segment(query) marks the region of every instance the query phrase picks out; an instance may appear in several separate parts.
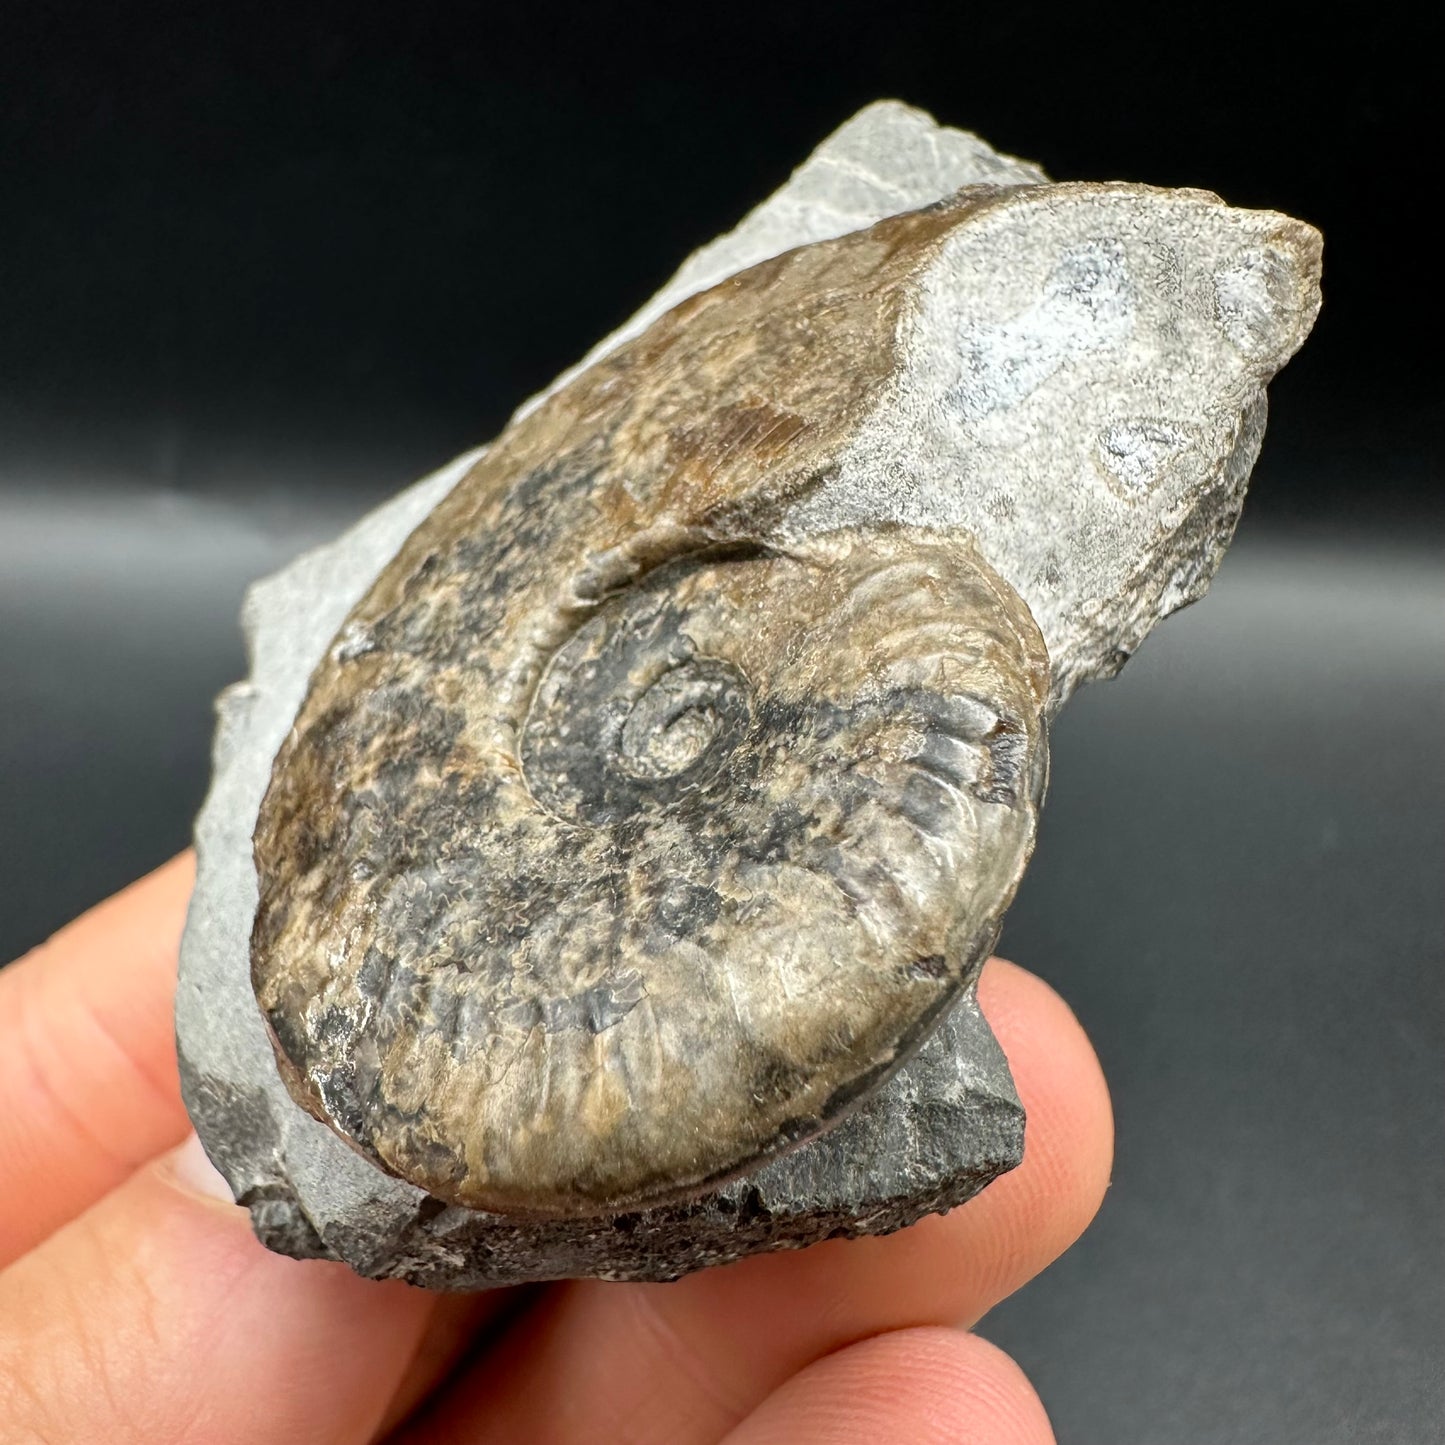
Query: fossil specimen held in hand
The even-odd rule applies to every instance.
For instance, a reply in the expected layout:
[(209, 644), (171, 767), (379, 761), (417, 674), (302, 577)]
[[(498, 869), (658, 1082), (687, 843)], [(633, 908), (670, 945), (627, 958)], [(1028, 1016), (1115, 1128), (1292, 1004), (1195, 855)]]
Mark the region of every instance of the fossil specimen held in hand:
[[(254, 874), (226, 835), (236, 898), (208, 880), (204, 815), (201, 884), (178, 1008), (188, 1100), (211, 1150), (277, 1248), (343, 1257), (364, 1271), (462, 1285), (572, 1273), (662, 1277), (754, 1249), (893, 1227), (959, 1201), (1017, 1159), (1017, 1114), (972, 1001), (972, 987), (1028, 860), (1044, 786), (1048, 719), (1079, 682), (1114, 673), (1158, 618), (1202, 594), (1229, 540), (1263, 431), (1265, 384), (1305, 338), (1318, 305), (1319, 236), (1283, 215), (1232, 210), (1211, 194), (1120, 184), (1059, 184), (901, 106), (877, 106), (843, 127), (769, 204), (688, 267), (638, 319), (414, 503), (396, 502), (304, 584), (326, 604), (274, 676), (266, 723), (237, 722), (254, 834)], [(235, 940), (244, 923), (258, 1014), (239, 1048), (199, 1016), (185, 989), (215, 971), (236, 988)], [(924, 1118), (930, 1097), (974, 1109), (973, 1141), (935, 1148)], [(258, 1161), (268, 1140), (271, 1158), (350, 1157), (348, 1183)]]

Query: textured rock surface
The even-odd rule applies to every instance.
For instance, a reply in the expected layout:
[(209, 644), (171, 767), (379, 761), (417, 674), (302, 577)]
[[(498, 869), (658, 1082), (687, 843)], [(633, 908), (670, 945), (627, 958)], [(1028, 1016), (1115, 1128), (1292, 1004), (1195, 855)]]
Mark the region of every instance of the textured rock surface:
[[(926, 255), (909, 271), (907, 304), (892, 318), (877, 386), (850, 409), (808, 484), (749, 499), (741, 532), (719, 533), (806, 553), (810, 539), (844, 526), (862, 539), (901, 525), (962, 543), (977, 534), (987, 560), (1027, 604), (1047, 643), (1053, 706), (1081, 680), (1113, 672), (1157, 618), (1203, 591), (1232, 529), (1263, 425), (1263, 385), (1305, 336), (1317, 302), (1318, 237), (1282, 216), (1231, 211), (1204, 193), (1038, 185), (1039, 173), (898, 105), (882, 105), (857, 116), (736, 231), (692, 258), (656, 301), (591, 356), (625, 368), (649, 322), (678, 300), (786, 247), (841, 235), (980, 181), (1028, 189), (973, 193), (944, 218), (904, 224), (932, 229)], [(477, 453), (402, 495), (347, 536), (254, 590), (246, 609), (255, 662), (252, 678), (223, 697), (213, 790), (198, 826), (201, 869), (183, 951), (177, 1023), (186, 1096), (204, 1141), (274, 1248), (344, 1258), (360, 1270), (464, 1287), (577, 1273), (660, 1278), (757, 1249), (892, 1228), (959, 1202), (1019, 1157), (1022, 1120), (1002, 1063), (967, 989), (920, 1051), (832, 1130), (695, 1201), (529, 1224), (451, 1205), (378, 1170), (295, 1103), (281, 1082), (246, 975), (247, 938), (258, 895), (249, 842), (272, 762), (339, 627), (421, 520), (450, 492), (455, 513), (490, 467)], [(544, 439), (562, 396), (522, 426)]]

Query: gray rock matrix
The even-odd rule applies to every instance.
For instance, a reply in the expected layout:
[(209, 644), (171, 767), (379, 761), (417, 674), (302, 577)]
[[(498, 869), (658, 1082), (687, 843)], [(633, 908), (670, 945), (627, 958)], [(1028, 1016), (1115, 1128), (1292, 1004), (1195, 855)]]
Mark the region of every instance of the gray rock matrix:
[[(297, 1257), (340, 1259), (365, 1276), (397, 1277), (434, 1288), (467, 1289), (574, 1276), (660, 1280), (766, 1249), (803, 1246), (829, 1237), (884, 1233), (961, 1203), (1022, 1158), (1024, 1116), (1002, 1055), (968, 991), (902, 1069), (831, 1130), (701, 1198), (605, 1218), (520, 1220), (449, 1205), (376, 1168), (294, 1102), (281, 1081), (249, 977), (249, 939), (258, 896), (251, 839), (273, 760), (341, 623), (412, 531), (477, 459), (473, 452), (402, 493), (342, 536), (253, 587), (243, 610), (252, 674), (221, 696), (212, 788), (197, 823), (198, 876), (182, 947), (176, 1028), (184, 1097), (201, 1139), (268, 1247)], [(1081, 681), (1114, 672), (1156, 620), (1203, 592), (1229, 539), (1263, 430), (1263, 384), (1304, 336), (1318, 298), (1309, 261), (1303, 281), (1277, 275), (1279, 260), (1264, 242), (1223, 260), (1206, 280), (1169, 271), (1179, 261), (1159, 255), (1157, 293), (1179, 292), (1179, 307), (1156, 316), (1131, 291), (1120, 241), (1068, 235), (1057, 239), (1066, 266), (1087, 271), (1089, 315), (1079, 313), (1073, 279), (1049, 280), (1038, 300), (1017, 299), (1006, 320), (965, 315), (942, 293), (909, 365), (946, 378), (952, 421), (922, 406), (873, 450), (865, 435), (856, 462), (807, 505), (828, 512), (795, 519), (806, 531), (868, 520), (878, 509), (866, 486), (877, 459), (903, 454), (914, 486), (890, 492), (890, 520), (925, 526), (974, 525), (988, 557), (1029, 603), (1049, 648), (1055, 706)], [(779, 191), (728, 234), (696, 253), (646, 307), (554, 384), (554, 390), (687, 297), (781, 251), (855, 231), (973, 184), (1039, 185), (1043, 173), (897, 102), (871, 105), (829, 138)], [(1016, 434), (1020, 401), (1047, 386), (1071, 356), (1126, 344), (1132, 326), (1172, 332), (1181, 348), (1204, 310), (1194, 298), (1207, 282), (1209, 322), (1246, 359), (1258, 354), (1221, 425), (1208, 377), (1195, 382), (1187, 367), (1163, 385), (1154, 410), (1111, 410), (1096, 447), (1110, 489), (1077, 487), (1029, 453), (1037, 428)], [(965, 425), (984, 454), (1012, 449), (1015, 475), (1045, 476), (1042, 499), (1023, 506), (984, 476), (930, 487), (930, 458), (957, 452), (956, 440), (933, 435), (936, 425)], [(930, 353), (931, 334), (973, 338), (956, 356)], [(1208, 415), (1193, 432), (1180, 421)]]

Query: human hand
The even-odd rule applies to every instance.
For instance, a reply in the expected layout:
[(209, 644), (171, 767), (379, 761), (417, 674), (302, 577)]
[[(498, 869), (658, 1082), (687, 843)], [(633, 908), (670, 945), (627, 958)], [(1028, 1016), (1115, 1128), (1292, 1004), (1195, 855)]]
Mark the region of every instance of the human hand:
[(178, 1093), (171, 1015), (179, 934), (193, 874), (187, 854), (92, 911), (0, 975), (0, 1442), (129, 1445), (354, 1445), (384, 1439), (396, 1445), (845, 1445), (1041, 1445), (1053, 1438), (1041, 1404), (1016, 1364), (966, 1328), (1066, 1249), (1094, 1215), (1109, 1177), (1113, 1133), (1107, 1093), (1094, 1053), (1070, 1011), (1044, 983), (1012, 965), (991, 960), (980, 982), (980, 1002), (1007, 1054), (1028, 1115), (1024, 1163), (964, 1207), (896, 1234), (747, 1259), (664, 1286), (586, 1281), (460, 1297), (360, 1279), (340, 1264), (291, 1261), (263, 1250), (189, 1131)]

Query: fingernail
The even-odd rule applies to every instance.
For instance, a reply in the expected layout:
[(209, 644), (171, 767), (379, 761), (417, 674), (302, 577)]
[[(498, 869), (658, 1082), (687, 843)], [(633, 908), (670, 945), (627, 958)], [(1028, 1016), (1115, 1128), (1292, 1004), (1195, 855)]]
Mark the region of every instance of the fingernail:
[(185, 1142), (169, 1155), (167, 1162), (173, 1181), (182, 1188), (208, 1199), (231, 1205), (235, 1203), (231, 1188), (207, 1156), (196, 1134), (192, 1133)]

